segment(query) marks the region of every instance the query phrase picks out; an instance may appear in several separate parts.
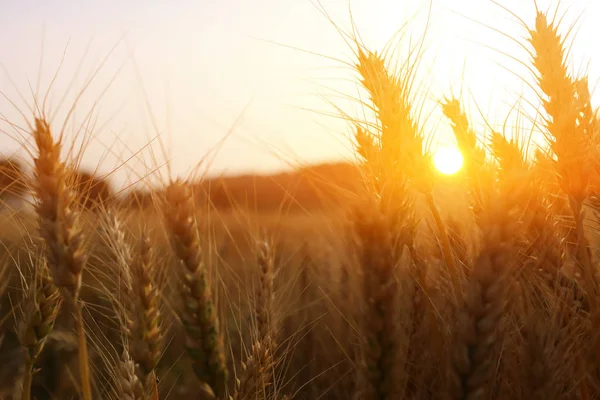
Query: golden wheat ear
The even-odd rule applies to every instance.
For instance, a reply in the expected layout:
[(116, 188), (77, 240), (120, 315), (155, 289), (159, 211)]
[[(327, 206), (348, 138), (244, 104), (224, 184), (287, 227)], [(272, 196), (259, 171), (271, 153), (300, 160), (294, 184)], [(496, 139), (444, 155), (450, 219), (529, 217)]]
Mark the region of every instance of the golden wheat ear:
[(186, 346), (193, 363), (194, 372), (201, 381), (207, 383), (218, 398), (223, 398), (227, 391), (228, 370), (225, 359), (224, 342), (211, 289), (211, 283), (208, 278), (206, 268), (202, 259), (202, 250), (199, 242), (191, 193), (188, 185), (178, 180), (169, 185), (166, 191), (166, 201), (164, 215), (173, 249), (180, 261), (182, 280), (181, 294), (182, 308), (180, 313), (186, 335)]
[(128, 400), (142, 400), (144, 399), (142, 386), (135, 372), (135, 365), (128, 352), (127, 349), (124, 349), (119, 364), (117, 371), (116, 393), (119, 399)]
[(22, 346), (26, 348), (28, 353), (23, 374), (22, 383), (21, 400), (29, 400), (31, 395), (31, 388), (33, 375), (36, 362), (45, 345), (46, 341), (54, 326), (60, 308), (61, 300), (60, 295), (56, 287), (51, 280), (46, 266), (43, 262), (37, 272), (33, 277), (33, 284), (31, 284), (27, 297), (25, 297), (24, 314), (18, 325), (17, 332), (18, 338)]
[(79, 298), (81, 287), (83, 269), (87, 261), (87, 255), (83, 245), (83, 234), (79, 219), (81, 214), (76, 210), (74, 195), (67, 185), (67, 170), (65, 165), (61, 160), (61, 144), (54, 141), (48, 123), (41, 119), (36, 119), (33, 135), (38, 151), (38, 156), (34, 161), (34, 192), (36, 199), (36, 210), (40, 235), (44, 241), (46, 261), (54, 284), (61, 290), (63, 299), (75, 312), (75, 320), (79, 334), (80, 375), (82, 395), (84, 400), (92, 400), (91, 378), (82, 309), (83, 305)]
[(260, 284), (257, 292), (254, 310), (256, 319), (256, 328), (257, 334), (248, 357), (242, 365), (242, 375), (236, 385), (233, 398), (237, 400), (248, 400), (258, 398), (272, 398), (274, 392), (273, 388), (276, 364), (275, 359), (277, 328), (273, 321), (274, 317), (273, 312), (274, 305), (273, 292), (274, 254), (271, 246), (266, 241), (260, 241), (256, 250), (256, 257), (260, 272)]
[(568, 72), (564, 37), (559, 34), (557, 24), (553, 21), (549, 21), (547, 15), (538, 10), (534, 28), (530, 30), (529, 41), (533, 49), (531, 53), (534, 68), (537, 72), (537, 80), (543, 106), (546, 114), (544, 118), (546, 138), (556, 159), (553, 164), (557, 179), (568, 200), (569, 207), (574, 221), (577, 245), (577, 264), (584, 278), (584, 287), (588, 294), (592, 313), (600, 318), (600, 309), (597, 298), (600, 291), (600, 278), (585, 230), (585, 218), (584, 205), (589, 195), (589, 185), (593, 170), (593, 141), (597, 125), (596, 115), (592, 112), (589, 90), (586, 78), (576, 79)]
[(153, 398), (158, 398), (157, 377), (156, 371), (163, 348), (163, 337), (162, 320), (160, 308), (160, 296), (154, 282), (154, 265), (149, 238), (143, 233), (140, 239), (137, 259), (133, 264), (133, 295), (136, 299), (138, 320), (138, 330), (137, 337), (140, 343), (140, 350), (135, 357), (136, 363), (140, 366), (141, 374), (141, 380), (147, 393), (153, 393)]
[(73, 303), (77, 300), (81, 286), (81, 274), (87, 258), (83, 246), (83, 236), (79, 220), (79, 212), (74, 208), (75, 202), (73, 193), (67, 186), (66, 166), (61, 160), (61, 145), (54, 142), (49, 126), (44, 120), (36, 119), (36, 125), (33, 134), (38, 150), (38, 156), (35, 160), (34, 171), (35, 178), (34, 189), (40, 234), (45, 243), (47, 263), (55, 285), (63, 291), (66, 298)]
[(157, 368), (163, 349), (163, 331), (161, 309), (161, 297), (155, 283), (155, 261), (149, 236), (146, 232), (141, 233), (137, 248), (132, 249), (127, 240), (125, 231), (121, 220), (112, 209), (105, 216), (103, 226), (109, 246), (117, 261), (118, 274), (122, 284), (120, 298), (116, 299), (116, 306), (122, 328), (125, 332), (127, 355), (135, 365), (139, 380), (143, 387), (145, 395), (152, 399), (158, 398), (157, 375)]
[(458, 287), (456, 265), (446, 230), (432, 196), (434, 178), (430, 155), (425, 152), (423, 135), (412, 113), (413, 65), (409, 59), (401, 71), (394, 73), (388, 70), (384, 58), (376, 53), (359, 48), (356, 68), (361, 78), (361, 83), (368, 93), (378, 122), (370, 125), (368, 129), (358, 128), (355, 136), (357, 155), (365, 167), (367, 183), (360, 207), (352, 218), (353, 225), (351, 229), (358, 242), (356, 251), (359, 255), (362, 303), (359, 307), (360, 329), (363, 337), (357, 357), (358, 373), (356, 388), (361, 398), (372, 398), (389, 399), (402, 397), (405, 381), (401, 365), (403, 360), (401, 337), (402, 323), (398, 315), (399, 288), (396, 272), (401, 263), (404, 249), (413, 247), (417, 223), (414, 213), (413, 189), (425, 195), (438, 226), (448, 270), (453, 278), (453, 289)]
[(256, 256), (260, 271), (260, 284), (257, 296), (255, 308), (259, 339), (270, 346), (269, 350), (274, 354), (276, 343), (277, 328), (274, 319), (274, 292), (273, 288), (274, 270), (274, 261), (275, 257), (272, 248), (268, 243), (263, 241), (258, 244), (256, 252)]
[(272, 352), (271, 354), (268, 344), (264, 345), (259, 340), (253, 344), (249, 357), (242, 364), (242, 377), (237, 384), (233, 397), (234, 400), (251, 400), (261, 398), (266, 398), (265, 395), (268, 383), (268, 378), (274, 365)]

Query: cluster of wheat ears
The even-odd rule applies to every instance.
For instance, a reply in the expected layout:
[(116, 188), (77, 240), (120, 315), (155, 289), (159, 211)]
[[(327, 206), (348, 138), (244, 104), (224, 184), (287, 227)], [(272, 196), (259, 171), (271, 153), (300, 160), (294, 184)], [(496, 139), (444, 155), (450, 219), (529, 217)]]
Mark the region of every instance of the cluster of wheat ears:
[[(108, 207), (92, 216), (80, 210), (69, 185), (66, 162), (61, 159), (61, 145), (42, 116), (30, 127), (36, 146), (32, 184), (37, 231), (29, 231), (28, 257), (4, 259), (4, 281), (16, 275), (21, 288), (2, 324), (7, 336), (12, 329), (6, 320), (14, 320), (14, 334), (25, 353), (10, 398), (31, 399), (37, 376), (51, 373), (40, 359), (60, 321), (61, 330), (75, 331), (77, 359), (73, 380), (78, 398), (156, 399), (182, 395), (162, 382), (181, 363), (196, 377), (188, 398), (239, 399), (330, 398), (377, 399), (600, 399), (600, 282), (596, 255), (592, 246), (594, 211), (600, 208), (594, 194), (600, 179), (599, 124), (590, 101), (587, 77), (575, 77), (567, 70), (565, 43), (554, 20), (539, 11), (528, 40), (536, 89), (541, 99), (542, 129), (549, 145), (546, 151), (539, 147), (532, 161), (518, 143), (495, 131), (490, 136), (490, 152), (481, 144), (456, 98), (440, 102), (465, 160), (463, 174), (473, 225), (445, 219), (434, 198), (435, 174), (411, 105), (415, 64), (408, 62), (393, 72), (386, 66), (385, 58), (358, 45), (356, 68), (378, 122), (372, 125), (354, 120), (356, 148), (365, 184), (344, 226), (344, 246), (338, 250), (350, 256), (335, 272), (313, 259), (299, 274), (301, 305), (290, 317), (282, 319), (278, 292), (291, 287), (275, 283), (281, 258), (276, 255), (277, 246), (261, 237), (251, 247), (255, 260), (244, 267), (256, 267), (259, 280), (247, 303), (247, 314), (231, 316), (215, 294), (221, 285), (207, 260), (191, 186), (184, 180), (171, 180), (156, 205), (174, 264), (156, 255), (155, 236), (142, 229), (135, 235), (124, 226), (123, 211)], [(93, 289), (109, 301), (96, 306), (94, 326), (85, 315), (95, 305), (84, 300), (82, 277), (91, 264), (90, 237), (105, 244), (102, 278)], [(420, 218), (414, 204), (422, 198), (433, 218), (430, 235), (417, 235)], [(108, 328), (109, 320), (118, 334), (110, 345), (98, 346), (97, 331)], [(172, 341), (186, 350), (172, 361), (163, 360)], [(168, 294), (163, 289), (165, 280), (176, 282)], [(241, 339), (229, 334), (235, 324)], [(302, 313), (305, 324), (292, 322)], [(309, 306), (320, 301), (321, 309)], [(89, 352), (91, 337), (96, 346)]]

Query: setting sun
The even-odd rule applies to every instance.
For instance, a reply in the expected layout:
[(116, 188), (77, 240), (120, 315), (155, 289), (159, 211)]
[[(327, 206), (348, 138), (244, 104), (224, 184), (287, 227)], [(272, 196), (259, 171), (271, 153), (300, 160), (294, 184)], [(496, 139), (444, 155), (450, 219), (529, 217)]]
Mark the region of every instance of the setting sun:
[(451, 147), (442, 147), (435, 152), (433, 160), (435, 167), (442, 173), (448, 175), (454, 174), (458, 172), (461, 168), (463, 164), (463, 157), (461, 153), (457, 148)]

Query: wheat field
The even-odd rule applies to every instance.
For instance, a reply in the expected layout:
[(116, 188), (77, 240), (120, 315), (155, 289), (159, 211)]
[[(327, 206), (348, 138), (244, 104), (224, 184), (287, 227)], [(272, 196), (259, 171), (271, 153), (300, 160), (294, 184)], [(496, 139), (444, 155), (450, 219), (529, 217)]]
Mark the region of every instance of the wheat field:
[[(462, 170), (451, 178), (443, 177), (434, 168), (413, 98), (418, 55), (397, 66), (353, 37), (355, 77), (368, 95), (363, 106), (372, 112), (374, 121), (348, 117), (356, 156), (350, 187), (323, 178), (319, 184), (331, 188), (338, 202), (328, 209), (244, 208), (232, 200), (226, 209), (217, 208), (203, 181), (172, 177), (159, 189), (129, 201), (114, 201), (105, 183), (77, 174), (61, 155), (64, 146), (43, 112), (32, 116), (27, 130), (36, 145), (31, 155), (32, 176), (23, 176), (18, 166), (7, 161), (1, 167), (0, 262), (2, 301), (0, 305), (0, 399), (366, 399), (544, 399), (600, 399), (600, 287), (597, 214), (600, 210), (600, 129), (587, 77), (573, 74), (567, 66), (566, 28), (545, 12), (538, 11), (535, 20), (525, 27), (531, 85), (540, 98), (535, 123), (545, 142), (531, 149), (505, 132), (475, 132), (460, 98), (451, 93), (438, 102), (465, 161)], [(15, 198), (30, 206), (16, 211)], [(231, 194), (220, 185), (220, 200)]]

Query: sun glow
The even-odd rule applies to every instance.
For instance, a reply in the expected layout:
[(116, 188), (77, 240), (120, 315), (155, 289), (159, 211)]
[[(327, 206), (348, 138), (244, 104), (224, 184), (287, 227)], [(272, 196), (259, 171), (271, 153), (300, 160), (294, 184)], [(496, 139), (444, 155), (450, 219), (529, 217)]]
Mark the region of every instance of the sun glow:
[(461, 153), (457, 148), (453, 147), (441, 147), (436, 151), (434, 155), (433, 162), (437, 170), (444, 174), (449, 175), (457, 173), (461, 169), (463, 165), (463, 157)]

